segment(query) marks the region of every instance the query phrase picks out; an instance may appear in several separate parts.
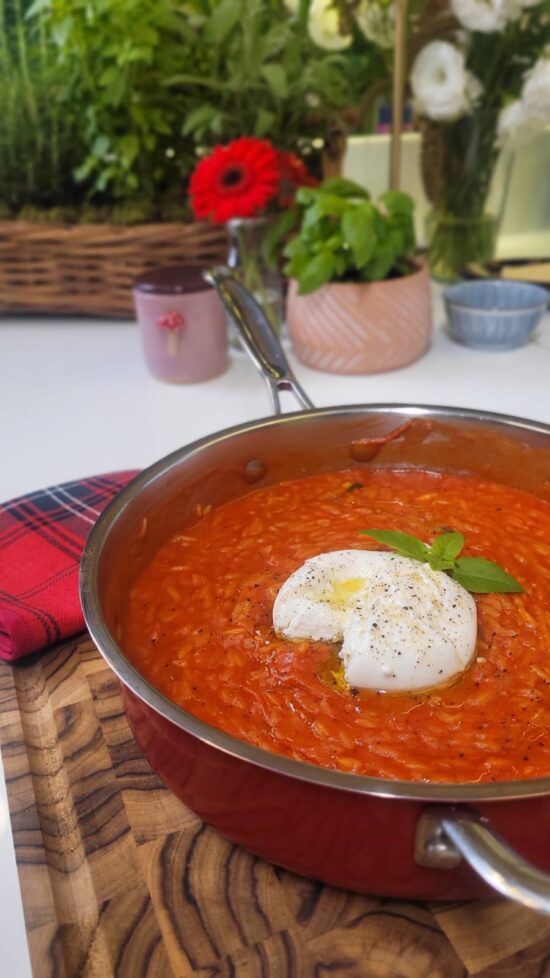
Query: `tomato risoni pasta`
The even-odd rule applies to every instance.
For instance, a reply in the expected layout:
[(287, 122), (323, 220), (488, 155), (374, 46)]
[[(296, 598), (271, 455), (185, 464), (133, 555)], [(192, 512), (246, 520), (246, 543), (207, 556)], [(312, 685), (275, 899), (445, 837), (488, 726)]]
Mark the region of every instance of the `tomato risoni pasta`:
[[(158, 690), (198, 717), (236, 737), (275, 752), (324, 767), (385, 778), (441, 782), (486, 782), (550, 776), (550, 504), (520, 490), (471, 478), (423, 471), (372, 468), (316, 475), (257, 490), (211, 511), (208, 506), (161, 548), (135, 581), (122, 616), (122, 644), (129, 658)], [(272, 607), (281, 584), (308, 558), (333, 549), (384, 549), (358, 531), (368, 527), (402, 530), (429, 542), (435, 535), (453, 530), (462, 532), (466, 541), (464, 553), (496, 561), (523, 584), (523, 594), (475, 594), (478, 620), (476, 655), (470, 667), (451, 685), (417, 693), (391, 693), (351, 689), (341, 680), (337, 648), (329, 643), (285, 640), (273, 632)]]

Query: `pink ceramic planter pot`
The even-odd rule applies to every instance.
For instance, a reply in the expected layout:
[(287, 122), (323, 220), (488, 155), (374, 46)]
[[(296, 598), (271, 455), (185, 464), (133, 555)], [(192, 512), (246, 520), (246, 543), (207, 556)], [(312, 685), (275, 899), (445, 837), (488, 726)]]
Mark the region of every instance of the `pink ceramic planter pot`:
[(431, 292), (428, 267), (419, 261), (411, 274), (403, 278), (371, 283), (330, 283), (306, 296), (299, 296), (296, 280), (290, 282), (287, 303), (287, 325), (294, 352), (302, 363), (317, 370), (346, 374), (365, 374), (386, 371), (402, 367), (418, 359), (426, 351), (432, 332)]

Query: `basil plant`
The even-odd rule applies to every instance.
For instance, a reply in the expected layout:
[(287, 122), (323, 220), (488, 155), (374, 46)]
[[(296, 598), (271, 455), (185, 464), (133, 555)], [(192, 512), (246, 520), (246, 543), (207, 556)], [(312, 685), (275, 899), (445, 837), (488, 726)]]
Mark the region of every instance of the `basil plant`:
[(406, 275), (412, 271), (411, 257), (416, 248), (413, 218), (414, 203), (411, 197), (403, 192), (390, 190), (382, 194), (375, 204), (371, 199), (368, 191), (355, 182), (342, 178), (332, 178), (313, 188), (306, 186), (297, 192), (298, 231), (285, 247), (283, 252), (287, 259), (285, 273), (299, 282), (299, 294), (304, 295), (312, 292), (329, 282), (373, 282)]

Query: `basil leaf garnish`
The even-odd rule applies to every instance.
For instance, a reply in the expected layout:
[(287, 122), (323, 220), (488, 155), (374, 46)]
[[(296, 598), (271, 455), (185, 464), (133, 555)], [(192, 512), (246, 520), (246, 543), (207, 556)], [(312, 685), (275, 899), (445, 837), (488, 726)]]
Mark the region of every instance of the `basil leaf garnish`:
[(459, 557), (465, 543), (464, 536), (459, 532), (447, 532), (436, 537), (430, 546), (412, 535), (399, 531), (376, 529), (358, 531), (362, 534), (390, 547), (403, 556), (429, 563), (433, 570), (448, 572), (452, 578), (468, 590), (475, 593), (518, 593), (524, 590), (521, 584), (497, 564), (484, 558), (470, 556)]
[(464, 537), (460, 532), (447, 532), (435, 538), (428, 552), (428, 561), (433, 570), (447, 570), (454, 567), (458, 554), (462, 551), (465, 542)]
[(450, 571), (450, 576), (469, 591), (477, 593), (496, 593), (519, 592), (523, 591), (521, 584), (494, 562), (482, 558), (472, 557), (462, 557), (457, 560), (455, 566)]
[(371, 537), (378, 542), (383, 543), (391, 547), (402, 555), (424, 562), (428, 561), (428, 547), (420, 540), (412, 535), (399, 531), (370, 529), (368, 530), (361, 530), (360, 533)]

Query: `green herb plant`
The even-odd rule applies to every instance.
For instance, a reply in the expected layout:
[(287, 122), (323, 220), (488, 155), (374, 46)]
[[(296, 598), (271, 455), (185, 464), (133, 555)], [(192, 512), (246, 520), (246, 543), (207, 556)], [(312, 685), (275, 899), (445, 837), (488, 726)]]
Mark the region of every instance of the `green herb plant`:
[(68, 111), (78, 120), (83, 149), (79, 164), (73, 170), (73, 182), (82, 186), (87, 197), (116, 202), (139, 199), (150, 204), (177, 182), (180, 194), (185, 164), (191, 165), (192, 155), (180, 133), (186, 103), (183, 97), (162, 87), (163, 78), (177, 70), (189, 54), (187, 20), (183, 8), (172, 0), (35, 0), (27, 16), (40, 24), (54, 50), (56, 61), (63, 73), (63, 87)]
[(475, 593), (502, 593), (523, 591), (521, 584), (494, 562), (482, 558), (470, 556), (463, 557), (459, 556), (465, 544), (464, 536), (459, 532), (448, 532), (435, 537), (430, 547), (415, 536), (403, 532), (379, 529), (367, 529), (358, 532), (392, 548), (402, 555), (428, 564), (434, 570), (447, 572), (451, 577), (466, 589)]
[(414, 202), (410, 196), (400, 191), (388, 191), (381, 195), (377, 204), (372, 201), (367, 190), (354, 182), (343, 178), (332, 178), (313, 188), (301, 188), (296, 196), (298, 227), (297, 233), (283, 250), (288, 260), (284, 273), (298, 281), (300, 295), (309, 294), (329, 282), (372, 282), (406, 275), (411, 272), (410, 257), (415, 253), (415, 237), (413, 219)]
[(182, 132), (193, 139), (198, 147), (207, 147), (245, 135), (270, 139), (278, 148), (297, 151), (306, 156), (315, 140), (321, 142), (330, 127), (345, 125), (341, 113), (354, 109), (375, 79), (388, 78), (391, 69), (382, 50), (357, 33), (352, 47), (343, 51), (327, 51), (313, 42), (306, 26), (311, 0), (300, 0), (293, 14), (283, 0), (195, 0), (188, 4), (188, 42), (197, 55), (182, 59), (181, 69), (171, 74), (164, 72), (160, 83), (174, 93), (185, 94), (188, 112), (182, 120)]
[(45, 32), (43, 23), (39, 18), (29, 17), (27, 0), (0, 0), (0, 216), (10, 216), (26, 207), (28, 211), (22, 217), (31, 217), (31, 208), (50, 208), (63, 202), (66, 206), (74, 203), (71, 174), (84, 148), (78, 129), (78, 119), (66, 104), (63, 86), (63, 69), (57, 62), (51, 41)]
[(269, 137), (278, 148), (296, 151), (318, 165), (324, 136), (333, 128), (362, 125), (356, 108), (374, 79), (389, 79), (389, 55), (356, 31), (352, 45), (344, 51), (328, 51), (313, 43), (307, 27), (310, 0), (300, 0), (294, 12), (281, 0), (0, 0), (0, 212), (18, 213), (30, 207), (32, 219), (63, 218), (58, 208), (73, 204), (78, 210), (68, 219), (109, 220), (125, 224), (158, 219), (189, 219), (185, 184), (199, 157), (213, 146), (243, 135)]

